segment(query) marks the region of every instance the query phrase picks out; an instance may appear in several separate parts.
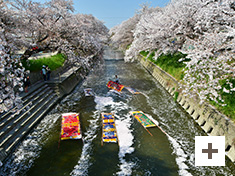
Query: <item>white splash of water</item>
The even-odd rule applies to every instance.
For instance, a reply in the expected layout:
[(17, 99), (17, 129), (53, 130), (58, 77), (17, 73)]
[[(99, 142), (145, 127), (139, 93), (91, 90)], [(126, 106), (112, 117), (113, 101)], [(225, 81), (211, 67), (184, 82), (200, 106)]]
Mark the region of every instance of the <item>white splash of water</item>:
[(119, 144), (120, 148), (119, 153), (119, 157), (121, 158), (125, 157), (126, 154), (129, 154), (133, 152), (135, 148), (131, 147), (133, 144), (134, 136), (131, 134), (132, 130), (130, 130), (130, 119), (126, 119), (124, 120), (116, 120), (117, 132), (119, 140)]
[(187, 171), (188, 167), (185, 163), (186, 159), (187, 161), (187, 156), (177, 141), (173, 138), (167, 134), (167, 136), (173, 147), (173, 153), (175, 153), (177, 157), (176, 160), (176, 162), (179, 167), (179, 175), (186, 176), (192, 176), (192, 174)]
[(106, 94), (111, 95), (116, 94), (117, 95), (121, 95), (121, 93), (113, 89), (109, 90), (110, 91)]
[(135, 163), (133, 162), (128, 162), (124, 159), (126, 154), (130, 154), (134, 152), (134, 148), (132, 147), (133, 143), (134, 137), (131, 132), (133, 131), (130, 129), (131, 123), (131, 117), (126, 115), (124, 120), (116, 120), (117, 132), (119, 140), (119, 153), (120, 167), (120, 171), (116, 174), (121, 176), (124, 175), (131, 175), (132, 173), (132, 169), (135, 165)]
[(144, 95), (147, 100), (150, 99), (148, 95), (143, 92), (140, 92), (141, 95), (142, 93), (143, 97)]
[(105, 107), (109, 105), (111, 105), (115, 102), (113, 102), (113, 98), (111, 97), (107, 97), (95, 96), (95, 100), (94, 100), (96, 103), (96, 108), (97, 110), (101, 110)]
[(121, 165), (120, 166), (120, 170), (122, 171), (117, 172), (117, 175), (122, 176), (131, 176), (132, 174), (132, 169), (135, 165), (135, 163), (131, 162), (126, 162), (125, 159), (120, 159)]
[(90, 160), (92, 153), (92, 141), (97, 137), (96, 132), (98, 128), (99, 127), (97, 123), (99, 119), (99, 113), (98, 111), (94, 113), (93, 118), (92, 120), (89, 120), (90, 124), (88, 129), (86, 133), (84, 135), (84, 144), (82, 149), (82, 153), (77, 165), (75, 166), (73, 171), (69, 174), (71, 175), (76, 176), (83, 176), (88, 174), (88, 169), (91, 165)]

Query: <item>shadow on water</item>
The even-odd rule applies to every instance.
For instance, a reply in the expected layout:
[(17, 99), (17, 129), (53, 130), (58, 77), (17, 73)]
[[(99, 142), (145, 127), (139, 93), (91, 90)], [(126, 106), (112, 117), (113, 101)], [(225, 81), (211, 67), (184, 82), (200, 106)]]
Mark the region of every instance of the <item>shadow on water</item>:
[(35, 160), (34, 164), (31, 169), (27, 172), (27, 175), (41, 176), (44, 175), (55, 175), (60, 176), (65, 175), (69, 175), (81, 154), (82, 148), (83, 143), (82, 140), (65, 140), (59, 141), (60, 135), (60, 126), (61, 118), (58, 118), (60, 119), (56, 122), (56, 126), (53, 131), (52, 135), (50, 135), (48, 140), (41, 150), (40, 157)]
[[(93, 156), (92, 165), (89, 169), (89, 175), (101, 175), (99, 176), (108, 175), (112, 175), (118, 171), (117, 168), (118, 170), (117, 166), (119, 162), (118, 155), (118, 144), (113, 143), (109, 144), (110, 143), (104, 143), (102, 147), (101, 144), (101, 140), (97, 141), (99, 142), (95, 142), (96, 147), (95, 148)], [(97, 139), (101, 139), (101, 137)]]
[(159, 176), (164, 175), (168, 176), (173, 175), (177, 175), (178, 167), (176, 164), (175, 159), (173, 156), (169, 155), (173, 151), (169, 147), (169, 142), (165, 134), (159, 129), (157, 127), (147, 128), (152, 135), (152, 137), (145, 129), (137, 120), (133, 118), (134, 122), (132, 126), (133, 130), (133, 134), (135, 137), (134, 146), (135, 150), (133, 154), (127, 156), (126, 158), (136, 162), (136, 166), (133, 170), (133, 175), (154, 175)]

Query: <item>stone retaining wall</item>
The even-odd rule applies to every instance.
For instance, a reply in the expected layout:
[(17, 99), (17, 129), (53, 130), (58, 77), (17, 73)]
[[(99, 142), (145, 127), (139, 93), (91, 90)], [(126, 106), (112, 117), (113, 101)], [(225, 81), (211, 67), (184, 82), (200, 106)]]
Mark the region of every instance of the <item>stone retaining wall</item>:
[[(225, 136), (226, 141), (225, 146), (226, 153), (229, 158), (234, 162), (235, 160), (235, 124), (228, 118), (224, 115), (222, 114), (213, 107), (210, 105), (205, 103), (203, 104), (199, 104), (199, 99), (191, 99), (184, 96), (180, 93), (179, 94), (177, 100), (177, 101), (189, 114), (200, 126), (208, 135), (215, 136)], [(172, 96), (175, 96), (175, 92), (177, 91), (179, 86), (177, 81), (170, 75), (159, 67), (150, 61), (149, 60), (141, 59), (140, 61), (141, 63), (159, 82)]]
[(67, 73), (63, 73), (66, 75), (64, 77), (62, 74), (62, 80), (51, 81), (47, 82), (48, 85), (54, 89), (60, 99), (72, 92), (76, 86), (84, 80), (84, 77), (81, 76), (82, 71), (84, 75), (86, 75), (90, 72), (89, 71), (85, 72), (83, 68), (84, 67), (78, 67), (76, 68), (71, 68)]

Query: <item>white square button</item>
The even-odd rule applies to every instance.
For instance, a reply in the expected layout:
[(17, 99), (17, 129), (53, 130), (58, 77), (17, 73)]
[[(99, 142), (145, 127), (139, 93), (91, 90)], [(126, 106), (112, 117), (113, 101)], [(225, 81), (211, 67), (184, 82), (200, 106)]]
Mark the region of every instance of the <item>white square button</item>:
[(195, 166), (225, 166), (225, 136), (195, 136)]

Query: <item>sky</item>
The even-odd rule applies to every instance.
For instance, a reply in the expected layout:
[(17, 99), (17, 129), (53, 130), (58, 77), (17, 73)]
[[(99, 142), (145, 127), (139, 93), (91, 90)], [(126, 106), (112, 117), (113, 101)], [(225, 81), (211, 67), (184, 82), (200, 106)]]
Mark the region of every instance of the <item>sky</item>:
[(135, 12), (139, 9), (141, 4), (146, 3), (150, 4), (150, 6), (154, 7), (158, 6), (163, 7), (170, 1), (168, 0), (155, 0), (151, 1), (143, 0), (74, 0), (74, 6), (76, 11), (75, 13), (91, 14), (100, 20), (104, 22), (104, 23), (109, 29), (134, 16)]
[[(73, 0), (75, 9), (75, 13), (90, 14), (94, 16), (98, 19), (104, 22), (104, 23), (109, 29), (113, 27), (134, 16), (135, 12), (139, 9), (141, 4), (146, 3), (150, 4), (151, 7), (157, 7), (155, 6), (163, 7), (167, 5), (167, 3), (171, 0), (155, 0), (151, 1), (145, 0)], [(35, 1), (40, 2), (42, 3), (46, 1), (44, 0), (32, 0)]]

